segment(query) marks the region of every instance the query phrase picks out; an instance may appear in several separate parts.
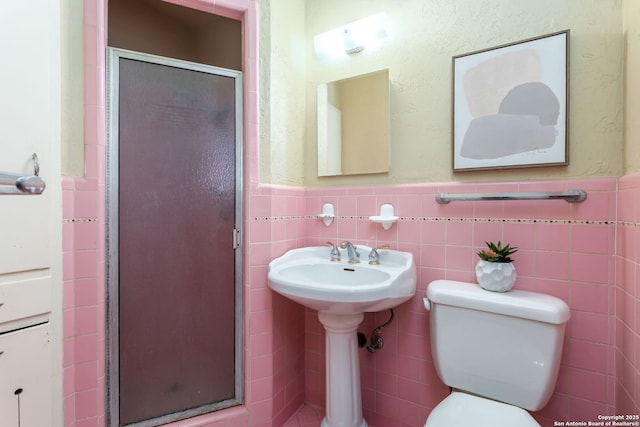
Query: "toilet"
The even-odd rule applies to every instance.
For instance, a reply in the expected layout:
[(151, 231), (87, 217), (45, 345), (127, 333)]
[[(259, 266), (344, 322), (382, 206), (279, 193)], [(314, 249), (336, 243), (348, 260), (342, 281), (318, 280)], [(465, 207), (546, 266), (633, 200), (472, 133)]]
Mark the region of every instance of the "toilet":
[(432, 355), (437, 372), (442, 381), (452, 389), (452, 393), (436, 406), (427, 419), (425, 427), (500, 427), (504, 426), (541, 427), (527, 411), (537, 411), (547, 404), (555, 388), (563, 346), (565, 329), (570, 314), (568, 305), (554, 296), (518, 290), (502, 293), (483, 290), (477, 284), (446, 280), (435, 280), (428, 285), (425, 307), (430, 313), (430, 330)]

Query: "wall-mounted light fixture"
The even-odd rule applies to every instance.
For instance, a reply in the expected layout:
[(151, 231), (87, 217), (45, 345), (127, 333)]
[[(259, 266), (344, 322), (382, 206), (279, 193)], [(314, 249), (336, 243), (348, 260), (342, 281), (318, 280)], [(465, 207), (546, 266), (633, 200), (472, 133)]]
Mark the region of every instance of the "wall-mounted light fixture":
[(315, 51), (319, 56), (330, 57), (344, 56), (346, 54), (354, 54), (360, 52), (366, 48), (371, 48), (377, 46), (387, 37), (387, 33), (384, 24), (385, 13), (378, 13), (315, 36), (314, 39), (314, 47)]

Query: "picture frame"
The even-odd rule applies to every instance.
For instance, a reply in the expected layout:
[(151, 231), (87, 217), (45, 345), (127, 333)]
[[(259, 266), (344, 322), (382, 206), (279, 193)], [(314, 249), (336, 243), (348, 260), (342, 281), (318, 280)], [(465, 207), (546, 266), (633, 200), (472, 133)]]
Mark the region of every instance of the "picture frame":
[(452, 57), (453, 77), (452, 136), (452, 167), (454, 171), (569, 165), (568, 131), (569, 127), (568, 102), (569, 97), (568, 72), (569, 29), (545, 35), (474, 52), (459, 55)]

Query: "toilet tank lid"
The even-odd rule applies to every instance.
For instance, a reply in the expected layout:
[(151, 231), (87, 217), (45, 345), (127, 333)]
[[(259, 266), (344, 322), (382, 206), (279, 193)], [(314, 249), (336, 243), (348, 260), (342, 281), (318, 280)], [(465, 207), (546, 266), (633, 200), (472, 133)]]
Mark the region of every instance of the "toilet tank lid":
[(437, 280), (430, 283), (426, 290), (427, 298), (433, 303), (454, 306), (534, 320), (547, 323), (558, 324), (566, 323), (570, 317), (569, 307), (565, 302), (554, 296), (519, 290), (514, 290), (502, 293), (483, 290), (478, 284), (447, 280)]

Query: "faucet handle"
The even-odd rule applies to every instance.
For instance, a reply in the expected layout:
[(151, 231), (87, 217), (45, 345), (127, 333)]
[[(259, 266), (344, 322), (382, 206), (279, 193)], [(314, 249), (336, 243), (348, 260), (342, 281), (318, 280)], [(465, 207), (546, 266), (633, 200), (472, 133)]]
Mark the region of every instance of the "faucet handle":
[(326, 244), (327, 245), (331, 247), (330, 258), (331, 256), (330, 261), (337, 262), (341, 260), (340, 252), (339, 252), (338, 248), (333, 242), (327, 241)]
[(379, 265), (380, 263), (380, 259), (379, 261), (380, 256), (378, 252), (379, 249), (388, 249), (390, 246), (387, 244), (383, 244), (385, 245), (380, 245), (376, 247), (372, 248), (372, 249), (369, 255), (369, 264), (372, 265)]

